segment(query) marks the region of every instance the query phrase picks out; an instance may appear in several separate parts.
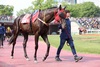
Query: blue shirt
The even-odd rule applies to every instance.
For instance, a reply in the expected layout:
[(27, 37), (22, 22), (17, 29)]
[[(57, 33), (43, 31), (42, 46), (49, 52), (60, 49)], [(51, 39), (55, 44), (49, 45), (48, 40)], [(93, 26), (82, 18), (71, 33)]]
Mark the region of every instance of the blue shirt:
[(5, 27), (4, 26), (0, 26), (0, 34), (5, 34), (6, 32)]
[(60, 23), (59, 27), (61, 30), (60, 38), (61, 37), (63, 39), (72, 39), (71, 32), (71, 21), (69, 19), (65, 19), (66, 21), (66, 25), (65, 23), (66, 27), (64, 29), (60, 26), (62, 25)]

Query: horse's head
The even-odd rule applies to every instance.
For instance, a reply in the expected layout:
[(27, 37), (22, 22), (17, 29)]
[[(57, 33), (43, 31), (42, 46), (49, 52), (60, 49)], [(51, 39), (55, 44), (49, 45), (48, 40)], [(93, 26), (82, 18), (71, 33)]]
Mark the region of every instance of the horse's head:
[(67, 7), (62, 8), (61, 4), (58, 9), (57, 8), (57, 12), (56, 10), (54, 15), (55, 19), (54, 20), (60, 23), (65, 22), (66, 14), (65, 8)]
[(46, 25), (47, 25), (54, 20), (56, 20), (54, 22), (62, 23), (65, 22), (66, 14), (65, 8), (62, 8), (61, 4), (59, 7), (60, 8), (55, 7), (49, 8), (45, 10), (43, 10), (41, 11), (38, 19)]

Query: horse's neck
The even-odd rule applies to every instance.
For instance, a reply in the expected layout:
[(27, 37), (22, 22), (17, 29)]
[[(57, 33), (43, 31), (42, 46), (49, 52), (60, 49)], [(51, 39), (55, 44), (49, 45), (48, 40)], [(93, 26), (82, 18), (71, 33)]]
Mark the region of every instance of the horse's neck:
[(55, 9), (51, 10), (47, 10), (43, 11), (42, 16), (42, 20), (46, 22), (47, 23), (49, 23), (54, 20), (54, 13)]

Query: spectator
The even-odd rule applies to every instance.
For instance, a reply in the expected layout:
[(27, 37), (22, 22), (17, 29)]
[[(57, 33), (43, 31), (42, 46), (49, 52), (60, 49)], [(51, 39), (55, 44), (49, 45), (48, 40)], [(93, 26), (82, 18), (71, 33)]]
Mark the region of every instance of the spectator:
[(1, 44), (0, 42), (0, 47), (4, 48), (3, 47), (4, 36), (6, 32), (5, 29), (3, 22), (1, 25), (0, 23), (0, 40)]
[(8, 39), (7, 38), (7, 42), (8, 40), (11, 36), (12, 35), (12, 31), (10, 27), (7, 27), (6, 31), (6, 35)]

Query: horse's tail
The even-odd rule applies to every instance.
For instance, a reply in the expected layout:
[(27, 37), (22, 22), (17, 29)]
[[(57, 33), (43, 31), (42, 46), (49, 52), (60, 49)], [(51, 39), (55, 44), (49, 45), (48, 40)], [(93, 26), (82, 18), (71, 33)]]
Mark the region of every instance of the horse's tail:
[(8, 43), (10, 46), (13, 42), (15, 37), (16, 30), (17, 32), (19, 28), (20, 30), (19, 26), (19, 22), (20, 20), (18, 16), (14, 21), (13, 26), (12, 35), (9, 39)]

